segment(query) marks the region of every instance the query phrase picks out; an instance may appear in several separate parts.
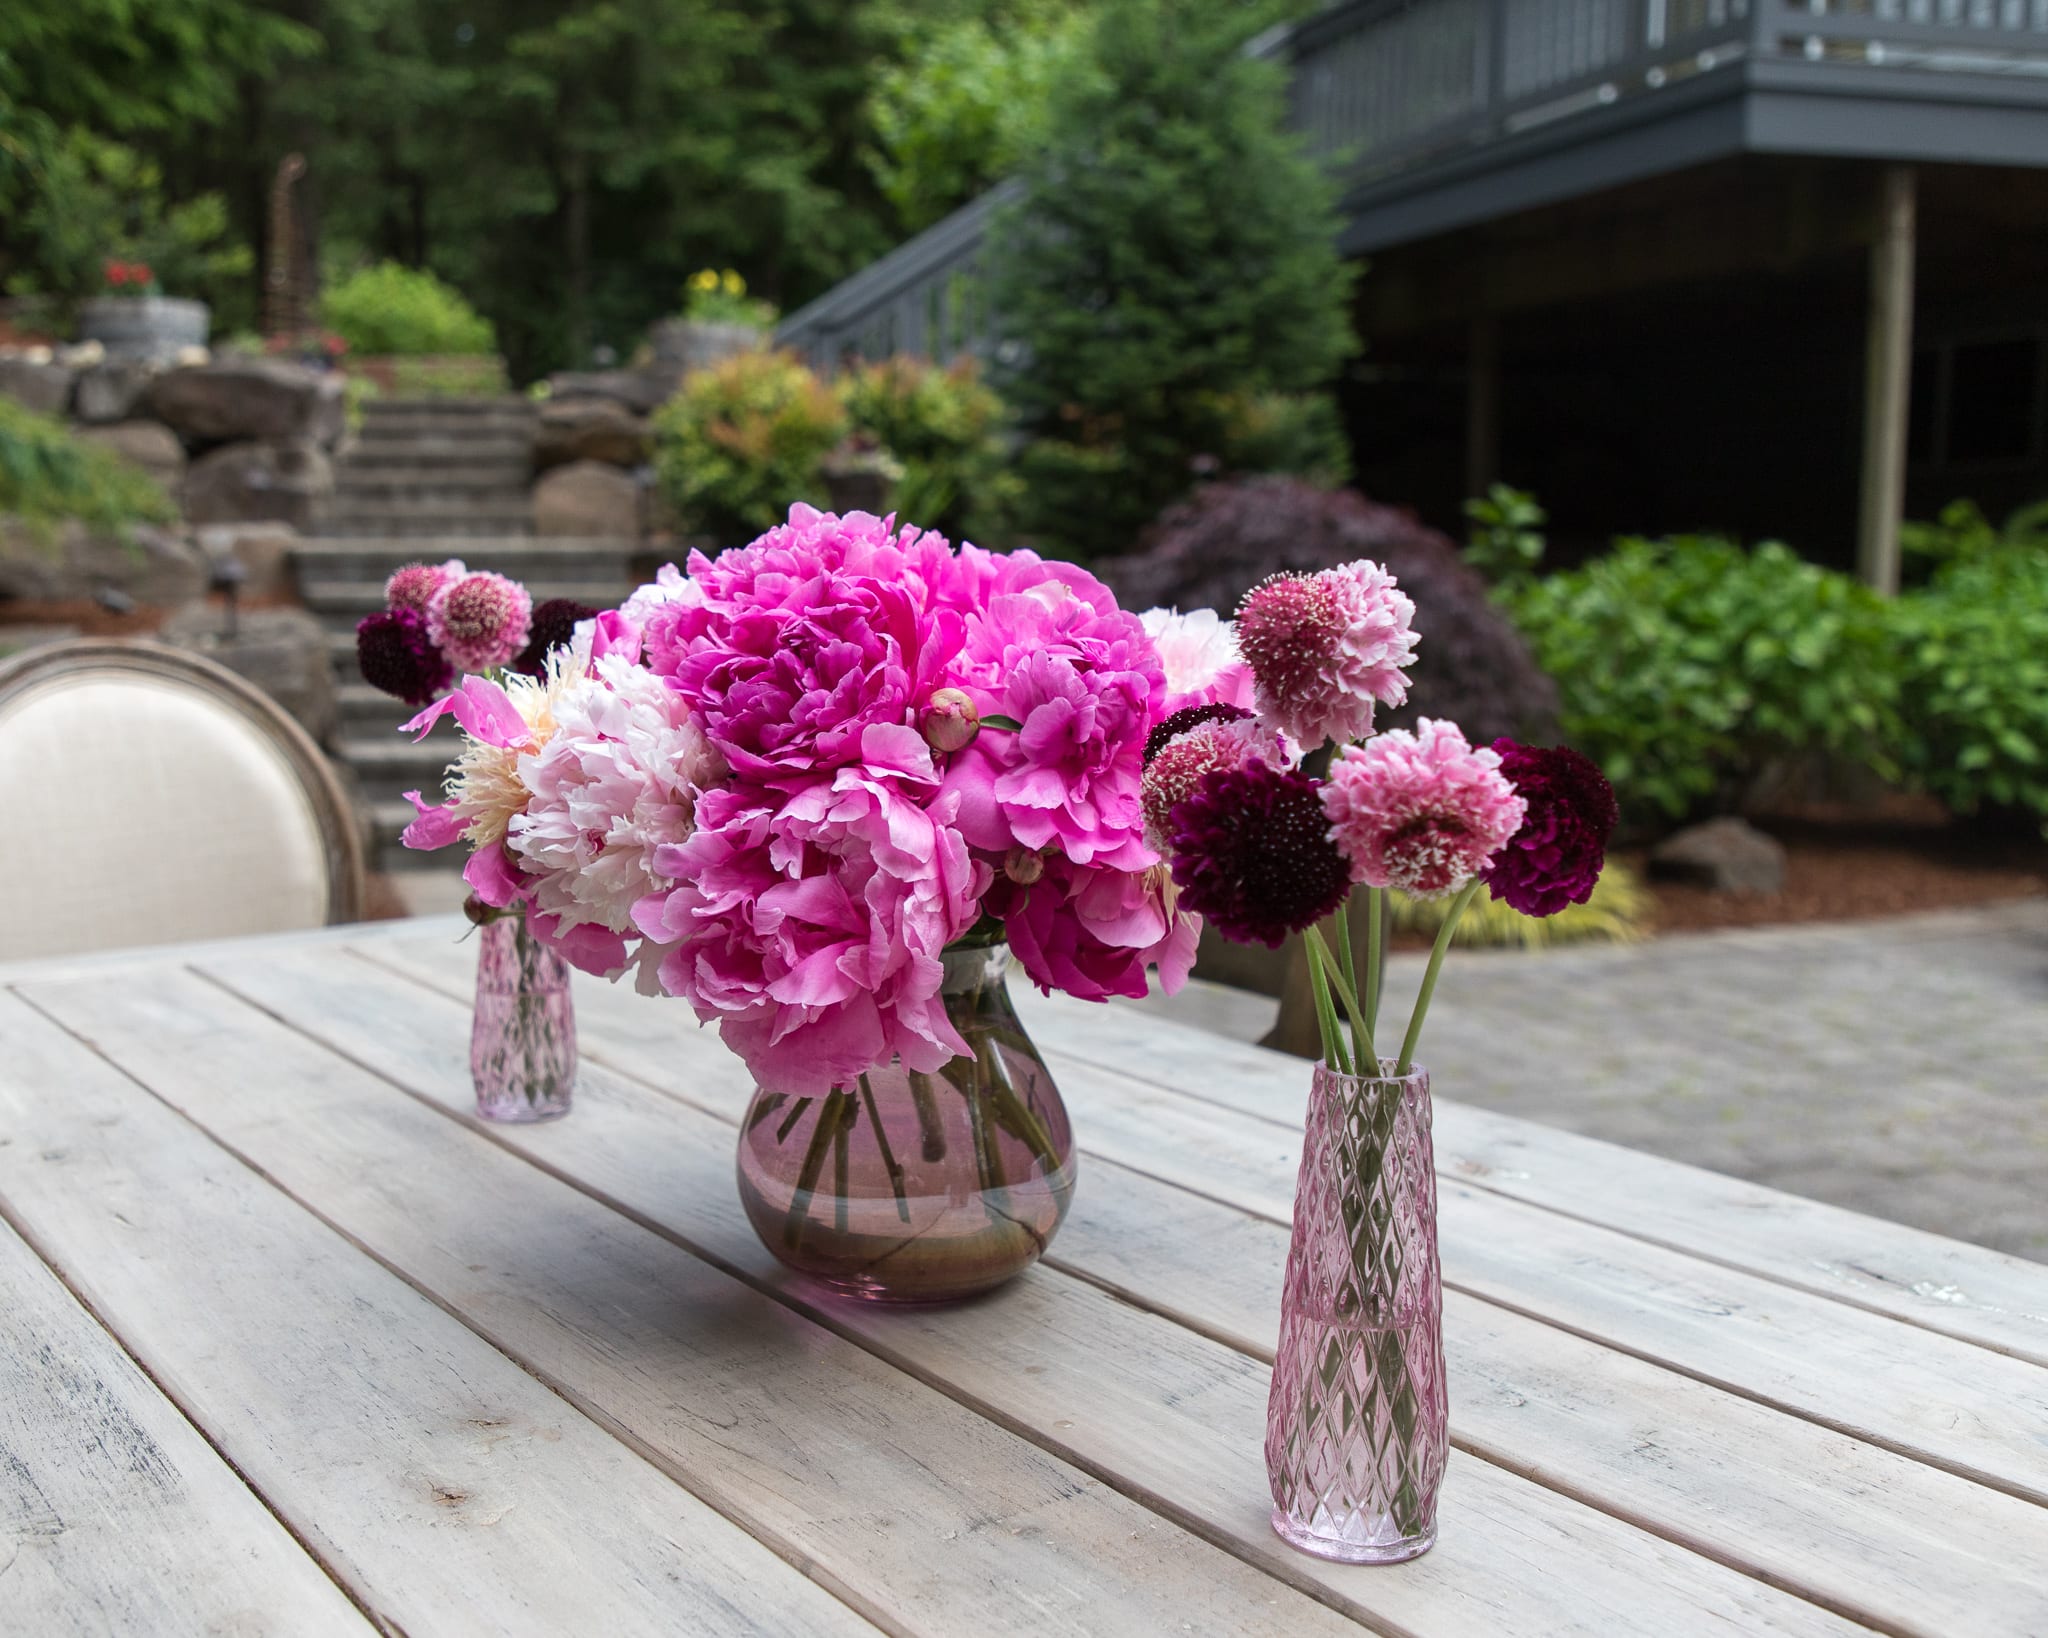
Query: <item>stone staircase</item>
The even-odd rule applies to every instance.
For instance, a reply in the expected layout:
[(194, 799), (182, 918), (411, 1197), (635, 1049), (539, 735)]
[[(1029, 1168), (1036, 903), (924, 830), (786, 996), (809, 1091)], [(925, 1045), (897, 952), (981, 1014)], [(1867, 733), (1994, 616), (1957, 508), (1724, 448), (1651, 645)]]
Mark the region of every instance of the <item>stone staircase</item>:
[(524, 401), (509, 399), (373, 400), (366, 404), (362, 429), (337, 461), (334, 493), (295, 552), (300, 597), (325, 625), (342, 709), (338, 757), (354, 775), (372, 827), (372, 867), (385, 870), (430, 867), (455, 861), (407, 852), (396, 839), (413, 814), (402, 792), (439, 788), (456, 734), (446, 723), (418, 745), (395, 731), (413, 710), (362, 682), (355, 663), (354, 630), (360, 619), (384, 606), (383, 582), (407, 562), (460, 558), (468, 567), (499, 572), (526, 584), (536, 603), (564, 596), (600, 607), (616, 605), (632, 588), (632, 540), (534, 536), (529, 495), (534, 416)]

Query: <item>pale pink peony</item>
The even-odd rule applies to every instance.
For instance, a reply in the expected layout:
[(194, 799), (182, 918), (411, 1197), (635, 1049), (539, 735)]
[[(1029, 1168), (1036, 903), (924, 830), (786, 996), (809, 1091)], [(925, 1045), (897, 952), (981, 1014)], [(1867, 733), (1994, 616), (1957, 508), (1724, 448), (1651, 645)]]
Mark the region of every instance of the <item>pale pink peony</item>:
[(686, 843), (657, 850), (655, 870), (678, 884), (639, 902), (634, 921), (648, 938), (668, 947), (657, 968), (662, 989), (690, 1000), (702, 1021), (718, 1020), (725, 1043), (744, 1058), (762, 1088), (818, 1095), (898, 1056), (909, 1068), (933, 1073), (965, 1049), (940, 999), (943, 949), (973, 924), (990, 877), (949, 823), (951, 802), (929, 800), (935, 777), (928, 750), (912, 728), (876, 725), (865, 731), (860, 761), (785, 798), (757, 788), (727, 787), (699, 799), (696, 832)]
[(1055, 855), (1028, 885), (1000, 879), (988, 894), (987, 909), (1001, 918), (1011, 950), (1029, 978), (1047, 993), (1058, 990), (1084, 1000), (1106, 1000), (1111, 994), (1142, 999), (1148, 989), (1147, 968), (1156, 965), (1162, 990), (1169, 995), (1180, 990), (1192, 968), (1201, 927), (1200, 918), (1177, 911), (1177, 890), (1164, 866), (1135, 871), (1078, 868)]
[(478, 672), (506, 665), (524, 649), (531, 631), (532, 603), (527, 590), (516, 582), (489, 571), (478, 571), (444, 584), (431, 597), (426, 611), (430, 637), (454, 666), (463, 671)]
[(1373, 887), (1397, 887), (1413, 895), (1432, 896), (1455, 890), (1484, 868), (1523, 823), (1527, 804), (1500, 770), (1502, 758), (1491, 749), (1473, 749), (1455, 724), (1423, 718), (1413, 733), (1393, 729), (1344, 752), (1334, 761), (1321, 794), (1332, 837), (1351, 864), (1355, 880)]
[(1156, 607), (1139, 617), (1160, 656), (1167, 693), (1161, 709), (1164, 716), (1192, 706), (1223, 703), (1249, 710), (1255, 708), (1255, 686), (1250, 669), (1240, 654), (1233, 625), (1208, 608), (1185, 613)]
[(393, 573), (386, 582), (385, 592), (387, 608), (409, 610), (425, 619), (434, 596), (443, 589), (461, 579), (468, 571), (459, 559), (450, 559), (438, 565), (417, 562), (405, 565)]
[(1408, 695), (1404, 668), (1411, 664), (1418, 637), (1410, 628), (1415, 606), (1381, 567), (1366, 560), (1307, 575), (1277, 574), (1249, 591), (1241, 604), (1235, 626), (1237, 640), (1255, 679), (1257, 708), (1277, 728), (1311, 750), (1332, 739), (1341, 745), (1370, 734), (1375, 704), (1400, 705)]
[(672, 687), (617, 653), (597, 660), (592, 673), (570, 684), (554, 704), (555, 733), (538, 751), (518, 757), (518, 776), (529, 795), (523, 811), (508, 821), (507, 847), (529, 878), (533, 902), (557, 919), (563, 932), (591, 923), (620, 934), (633, 932), (632, 908), (641, 898), (674, 885), (653, 868), (657, 850), (689, 839), (698, 794), (724, 776), (724, 764)]

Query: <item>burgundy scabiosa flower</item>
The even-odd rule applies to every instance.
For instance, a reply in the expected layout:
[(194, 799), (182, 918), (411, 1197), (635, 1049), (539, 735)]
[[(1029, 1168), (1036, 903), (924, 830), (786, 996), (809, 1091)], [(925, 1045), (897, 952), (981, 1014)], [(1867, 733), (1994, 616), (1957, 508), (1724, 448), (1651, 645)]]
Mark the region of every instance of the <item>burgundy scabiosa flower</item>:
[(1226, 938), (1278, 948), (1290, 932), (1298, 932), (1332, 914), (1343, 902), (1351, 886), (1351, 867), (1332, 840), (1317, 781), (1301, 772), (1254, 761), (1212, 773), (1171, 811), (1172, 875), (1180, 890), (1179, 909), (1205, 916)]
[(1589, 899), (1603, 867), (1606, 847), (1619, 815), (1611, 784), (1594, 762), (1569, 747), (1527, 747), (1505, 737), (1495, 740), (1491, 749), (1501, 757), (1501, 772), (1527, 804), (1524, 821), (1484, 873), (1492, 897), (1529, 916), (1546, 917)]
[(423, 617), (409, 608), (394, 608), (369, 615), (357, 627), (357, 657), (363, 678), (377, 688), (416, 706), (430, 705), (453, 681), (453, 669), (429, 637)]
[(466, 671), (478, 672), (505, 665), (526, 647), (532, 620), (531, 596), (516, 582), (486, 570), (458, 577), (435, 592), (427, 607), (427, 631), (452, 665)]
[(527, 645), (510, 663), (510, 669), (536, 678), (544, 674), (548, 652), (572, 641), (575, 627), (580, 621), (595, 617), (600, 610), (573, 599), (551, 599), (533, 607)]
[(1417, 636), (1410, 628), (1415, 606), (1386, 571), (1366, 560), (1307, 575), (1277, 574), (1250, 590), (1240, 605), (1235, 626), (1236, 641), (1253, 674), (1259, 711), (1272, 725), (1312, 750), (1328, 739), (1343, 744), (1371, 733), (1374, 704), (1400, 705), (1407, 697), (1406, 667), (1412, 663)]
[(1414, 732), (1391, 730), (1344, 751), (1333, 763), (1321, 797), (1333, 841), (1350, 862), (1358, 881), (1373, 887), (1396, 887), (1417, 896), (1434, 896), (1457, 889), (1479, 873), (1522, 824), (1527, 805), (1500, 771), (1500, 757), (1493, 749), (1472, 749), (1456, 725), (1423, 717)]

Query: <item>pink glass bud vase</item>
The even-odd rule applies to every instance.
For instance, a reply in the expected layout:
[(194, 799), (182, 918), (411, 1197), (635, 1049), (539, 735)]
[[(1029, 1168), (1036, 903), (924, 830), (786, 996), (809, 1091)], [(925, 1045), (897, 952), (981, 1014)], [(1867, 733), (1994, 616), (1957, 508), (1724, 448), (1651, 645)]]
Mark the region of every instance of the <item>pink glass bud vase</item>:
[(942, 994), (948, 1017), (970, 1050), (933, 1073), (917, 1073), (896, 1059), (818, 1097), (756, 1090), (745, 1118), (738, 1155), (738, 1185), (744, 1208), (761, 1241), (784, 1264), (842, 1295), (873, 1301), (927, 1303), (963, 1298), (1011, 1279), (1039, 1257), (1067, 1214), (1076, 1176), (1070, 1125), (1052, 1078), (1020, 1023), (1005, 988), (1007, 945), (955, 943), (945, 951)]
[(567, 966), (530, 932), (523, 914), (515, 911), (494, 916), (479, 928), (477, 979), (471, 1042), (471, 1064), (479, 1117), (495, 1121), (527, 1123), (554, 1119), (569, 1112), (577, 1062), (575, 1023)]
[(1276, 1532), (1304, 1552), (1347, 1563), (1394, 1563), (1425, 1553), (1435, 1542), (1437, 1501), (1449, 1446), (1428, 1076), (1423, 1069), (1397, 1079), (1385, 1060), (1377, 1077), (1349, 1076), (1317, 1066), (1308, 1112), (1268, 1415), (1266, 1452)]

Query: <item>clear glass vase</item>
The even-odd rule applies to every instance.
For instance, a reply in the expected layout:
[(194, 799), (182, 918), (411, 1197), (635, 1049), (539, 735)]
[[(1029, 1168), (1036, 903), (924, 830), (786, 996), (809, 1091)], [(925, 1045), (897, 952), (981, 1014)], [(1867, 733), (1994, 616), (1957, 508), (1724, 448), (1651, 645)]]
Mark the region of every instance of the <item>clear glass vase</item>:
[(1385, 1060), (1377, 1077), (1347, 1076), (1317, 1065), (1308, 1112), (1269, 1407), (1266, 1448), (1275, 1530), (1292, 1545), (1317, 1556), (1349, 1563), (1392, 1563), (1418, 1556), (1436, 1541), (1436, 1504), (1448, 1452), (1448, 1405), (1441, 1330), (1441, 1290), (1428, 1076), (1421, 1068), (1398, 1080)]
[(1005, 988), (1006, 944), (951, 946), (945, 954), (944, 998), (948, 1016), (971, 1050), (932, 1074), (906, 1070), (898, 1059), (818, 1098), (756, 1090), (746, 1115), (738, 1153), (738, 1188), (750, 1221), (766, 1247), (786, 1265), (844, 1295), (885, 1302), (939, 1302), (965, 1297), (1010, 1280), (1040, 1256), (1067, 1214), (1077, 1174), (1070, 1125), (1052, 1078), (1020, 1023)]
[(530, 932), (523, 914), (516, 911), (493, 915), (480, 925), (476, 989), (470, 1057), (479, 1117), (502, 1122), (538, 1122), (566, 1115), (570, 1107), (577, 1062), (575, 1023), (567, 965)]

